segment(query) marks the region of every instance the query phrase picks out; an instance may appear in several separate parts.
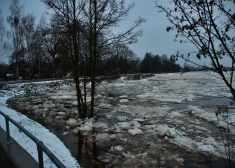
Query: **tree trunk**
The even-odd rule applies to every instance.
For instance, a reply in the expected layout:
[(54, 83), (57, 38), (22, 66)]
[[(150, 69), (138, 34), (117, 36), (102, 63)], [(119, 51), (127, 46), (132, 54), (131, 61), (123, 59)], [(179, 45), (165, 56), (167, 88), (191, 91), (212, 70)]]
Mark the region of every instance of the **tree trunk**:
[(229, 88), (233, 98), (233, 101), (235, 101), (235, 91), (230, 85)]
[(57, 78), (56, 71), (56, 67), (57, 69), (55, 61), (54, 62), (54, 78)]
[(84, 77), (83, 80), (84, 78), (83, 83), (84, 87), (83, 85), (84, 89), (84, 100), (83, 109), (84, 111), (83, 118), (86, 118), (87, 114), (87, 102), (86, 97), (87, 99), (87, 95), (86, 82), (87, 84), (86, 80), (86, 76), (84, 73)]
[(39, 68), (39, 79), (41, 79), (41, 59), (39, 57), (39, 66), (38, 64)]
[[(77, 35), (78, 35), (80, 30), (77, 30), (78, 26), (77, 28), (76, 11), (76, 1), (74, 0), (73, 3), (73, 30), (71, 34), (72, 34), (73, 45), (74, 49), (74, 57), (73, 61), (74, 69), (74, 78), (76, 86), (77, 99), (78, 107), (79, 118), (83, 118), (85, 113), (86, 113), (83, 108), (84, 106), (83, 98), (81, 93), (80, 82), (80, 78), (79, 80), (80, 74), (79, 75), (80, 70), (79, 66), (80, 56), (80, 42), (78, 37), (77, 39)], [(71, 32), (71, 29), (70, 30)]]
[(94, 112), (94, 108), (95, 96), (95, 92), (96, 76), (96, 68), (97, 52), (97, 29), (96, 31), (97, 27), (97, 1), (95, 0), (93, 1), (94, 5), (94, 31), (92, 35), (93, 39), (93, 57), (90, 55), (92, 57), (91, 68), (92, 66), (91, 73), (91, 103), (90, 116), (92, 119)]
[[(83, 118), (82, 107), (80, 97), (81, 97), (80, 92), (81, 94), (80, 89), (79, 83), (80, 85), (80, 83), (77, 70), (76, 69), (76, 68), (74, 68), (73, 73), (76, 89), (76, 94), (78, 107), (77, 105), (78, 110), (77, 108), (79, 114), (79, 118)], [(76, 67), (76, 65), (74, 66)]]

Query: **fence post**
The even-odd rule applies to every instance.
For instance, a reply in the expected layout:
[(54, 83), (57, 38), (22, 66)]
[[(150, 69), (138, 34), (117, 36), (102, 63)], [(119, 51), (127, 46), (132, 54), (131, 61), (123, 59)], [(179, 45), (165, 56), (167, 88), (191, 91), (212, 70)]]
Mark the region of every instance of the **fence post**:
[(39, 168), (44, 168), (43, 157), (43, 153), (42, 149), (40, 145), (43, 143), (41, 141), (37, 143), (38, 157), (39, 164)]
[(10, 133), (9, 123), (8, 116), (5, 117), (6, 126), (6, 130), (7, 138), (6, 142), (7, 144), (11, 144)]

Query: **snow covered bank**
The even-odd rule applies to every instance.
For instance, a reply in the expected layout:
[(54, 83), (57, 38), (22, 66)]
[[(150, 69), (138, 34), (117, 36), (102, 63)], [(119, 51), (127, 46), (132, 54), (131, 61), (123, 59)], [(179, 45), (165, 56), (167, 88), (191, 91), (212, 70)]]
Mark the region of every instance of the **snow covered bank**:
[[(51, 152), (67, 167), (75, 168), (80, 167), (75, 158), (73, 157), (72, 156), (70, 152), (60, 140), (52, 133), (47, 129), (40, 124), (30, 119), (24, 115), (18, 112), (7, 107), (6, 100), (18, 94), (24, 94), (24, 90), (22, 88), (29, 84), (25, 84), (21, 83), (22, 84), (12, 84), (6, 87), (12, 87), (8, 90), (0, 90), (0, 107), (1, 111), (8, 115), (10, 117), (21, 125), (27, 130), (44, 143), (44, 145), (48, 147)], [(34, 157), (36, 161), (38, 161), (37, 148), (34, 142), (23, 133), (18, 130), (14, 125), (10, 124), (10, 133), (13, 138), (29, 153)], [(44, 166), (49, 168), (54, 167), (56, 167), (48, 157), (44, 153)], [(42, 82), (41, 84), (34, 88), (42, 91), (50, 88), (46, 88), (44, 84), (49, 82)], [(2, 127), (5, 131), (5, 122), (4, 118), (0, 115), (0, 127)]]

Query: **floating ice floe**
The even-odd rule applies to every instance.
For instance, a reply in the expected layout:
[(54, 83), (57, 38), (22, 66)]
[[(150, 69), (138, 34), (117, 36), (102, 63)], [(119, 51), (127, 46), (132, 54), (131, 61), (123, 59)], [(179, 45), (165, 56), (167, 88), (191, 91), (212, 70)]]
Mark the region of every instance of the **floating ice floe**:
[(103, 103), (99, 104), (100, 109), (101, 108), (105, 108), (103, 109), (107, 108), (111, 108), (113, 106), (110, 104), (106, 104)]
[(120, 152), (124, 150), (124, 148), (120, 145), (113, 147), (113, 149)]
[(137, 118), (133, 120), (141, 123), (147, 120), (144, 119), (142, 118)]
[(107, 115), (106, 116), (106, 117), (109, 121), (111, 119), (113, 115), (109, 114)]
[(68, 95), (57, 95), (49, 97), (49, 99), (52, 99), (61, 100), (59, 99), (64, 100), (62, 99), (69, 100), (76, 100), (76, 96)]
[(70, 126), (74, 126), (78, 125), (78, 121), (76, 119), (70, 118), (66, 123)]
[(119, 102), (122, 103), (128, 103), (130, 101), (127, 99), (120, 99)]
[(125, 116), (116, 116), (117, 120), (120, 121), (127, 121), (127, 117)]
[(125, 130), (132, 128), (139, 128), (141, 126), (139, 122), (135, 121), (129, 121), (127, 122), (119, 122), (116, 124), (116, 128), (127, 129)]
[(133, 128), (135, 129), (129, 129), (128, 132), (132, 135), (139, 135), (144, 134), (144, 132), (138, 128)]
[(76, 128), (76, 130), (81, 131), (91, 131), (93, 127), (93, 125), (92, 121), (88, 121), (86, 122), (80, 126)]
[(127, 99), (129, 97), (126, 95), (122, 95), (118, 97), (121, 99)]
[(108, 127), (107, 123), (99, 122), (95, 122), (97, 123), (93, 123), (93, 127), (96, 128), (108, 128)]

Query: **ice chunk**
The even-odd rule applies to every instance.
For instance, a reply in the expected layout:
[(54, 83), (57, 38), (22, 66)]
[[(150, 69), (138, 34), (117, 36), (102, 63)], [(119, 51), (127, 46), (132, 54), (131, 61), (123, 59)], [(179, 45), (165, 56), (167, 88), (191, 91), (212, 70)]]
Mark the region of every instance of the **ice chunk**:
[(101, 134), (97, 134), (95, 137), (96, 141), (109, 141), (110, 139), (110, 135), (107, 133), (99, 133)]
[(207, 152), (215, 151), (215, 148), (211, 145), (206, 145), (200, 144), (200, 146), (198, 142), (197, 144), (199, 145), (198, 148), (198, 149), (202, 151)]
[(69, 131), (67, 131), (62, 134), (62, 135), (66, 135), (69, 134)]
[(113, 115), (106, 115), (106, 117), (109, 121), (111, 119)]
[(120, 152), (123, 151), (123, 147), (120, 145), (113, 147), (114, 149)]
[(136, 121), (137, 121), (141, 123), (145, 121), (145, 119), (141, 118), (137, 118), (133, 120)]
[(95, 122), (97, 123), (93, 123), (93, 127), (96, 128), (108, 128), (108, 127), (107, 123), (99, 122)]
[(141, 130), (137, 128), (133, 128), (135, 129), (129, 129), (128, 132), (132, 135), (138, 135), (143, 134), (145, 133)]
[(198, 125), (202, 123), (200, 121), (196, 119), (195, 121), (191, 120), (189, 120), (190, 123)]
[(129, 97), (127, 95), (123, 95), (118, 97), (121, 99), (127, 99)]
[(105, 108), (103, 109), (107, 108), (111, 108), (113, 106), (110, 104), (101, 103), (99, 106), (101, 108)]
[(68, 95), (56, 95), (58, 96), (53, 96), (49, 97), (50, 99), (63, 100), (63, 99), (68, 100), (76, 100), (76, 96)]
[(178, 111), (174, 111), (168, 114), (170, 115), (167, 115), (171, 118), (180, 117), (185, 116), (183, 114)]
[(192, 105), (188, 106), (188, 110), (189, 109), (191, 114), (203, 119), (207, 120), (208, 121), (216, 123), (217, 121), (216, 115), (213, 113), (209, 113), (204, 110), (197, 108), (199, 107), (194, 106), (190, 106)]
[(78, 121), (76, 119), (70, 118), (66, 123), (71, 126), (73, 126), (78, 125)]
[(111, 141), (115, 141), (117, 138), (116, 134), (112, 134), (111, 136), (110, 134), (110, 139)]
[(128, 128), (132, 125), (131, 124), (130, 122), (120, 122), (116, 124), (118, 128), (119, 127), (123, 129), (130, 129)]
[(91, 131), (93, 126), (92, 121), (87, 121), (89, 122), (86, 122), (79, 127), (77, 127), (77, 130), (82, 131)]
[(122, 103), (126, 103), (130, 101), (127, 99), (120, 99), (119, 102)]
[(73, 101), (71, 104), (75, 106), (79, 105), (78, 104), (77, 101)]
[(44, 108), (52, 108), (56, 107), (54, 103), (49, 102), (45, 102), (42, 106)]
[(63, 116), (67, 114), (64, 112), (56, 112), (58, 113), (55, 115)]
[(118, 121), (126, 121), (127, 119), (127, 117), (125, 116), (118, 116), (116, 117)]

